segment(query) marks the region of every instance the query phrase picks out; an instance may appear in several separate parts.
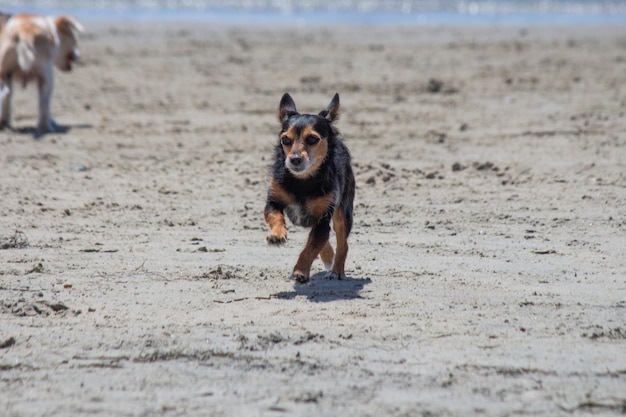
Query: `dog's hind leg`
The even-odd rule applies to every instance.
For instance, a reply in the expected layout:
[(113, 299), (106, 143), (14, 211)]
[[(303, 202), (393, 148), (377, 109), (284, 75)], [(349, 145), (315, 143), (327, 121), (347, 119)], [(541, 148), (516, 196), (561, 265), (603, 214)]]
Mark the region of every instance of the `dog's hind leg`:
[(0, 80), (0, 129), (10, 126), (11, 112), (11, 107), (12, 85), (10, 75), (7, 80)]
[(333, 219), (333, 228), (335, 232), (337, 241), (336, 253), (333, 262), (331, 273), (336, 276), (337, 279), (343, 279), (345, 276), (345, 263), (348, 251), (348, 244), (347, 239), (350, 232), (350, 227), (343, 209), (339, 208), (334, 212)]

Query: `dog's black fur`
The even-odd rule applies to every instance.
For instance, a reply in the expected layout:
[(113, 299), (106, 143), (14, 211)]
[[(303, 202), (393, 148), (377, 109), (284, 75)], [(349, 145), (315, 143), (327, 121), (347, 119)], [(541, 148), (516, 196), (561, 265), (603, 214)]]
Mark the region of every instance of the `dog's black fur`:
[[(339, 95), (335, 95), (327, 108), (317, 115), (298, 113), (290, 94), (285, 94), (280, 103), (278, 115), (282, 127), (275, 150), (265, 213), (265, 218), (270, 230), (266, 240), (269, 244), (280, 245), (286, 241), (287, 235), (284, 213), (289, 217), (293, 224), (311, 228), (307, 243), (294, 268), (292, 276), (298, 282), (308, 282), (312, 262), (319, 254), (332, 276), (341, 279), (346, 275), (344, 269), (348, 248), (347, 239), (353, 224), (353, 203), (355, 192), (355, 183), (350, 154), (333, 122), (337, 120), (339, 113)], [(335, 254), (329, 243), (331, 221), (337, 238), (337, 253)]]

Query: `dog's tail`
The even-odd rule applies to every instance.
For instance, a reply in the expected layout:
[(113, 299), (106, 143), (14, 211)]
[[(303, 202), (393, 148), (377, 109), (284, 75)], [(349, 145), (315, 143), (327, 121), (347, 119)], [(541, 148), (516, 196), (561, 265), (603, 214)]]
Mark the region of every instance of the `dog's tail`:
[(20, 69), (24, 72), (29, 72), (32, 68), (34, 64), (35, 60), (34, 40), (30, 39), (20, 39), (16, 47), (17, 51), (17, 56), (18, 62)]

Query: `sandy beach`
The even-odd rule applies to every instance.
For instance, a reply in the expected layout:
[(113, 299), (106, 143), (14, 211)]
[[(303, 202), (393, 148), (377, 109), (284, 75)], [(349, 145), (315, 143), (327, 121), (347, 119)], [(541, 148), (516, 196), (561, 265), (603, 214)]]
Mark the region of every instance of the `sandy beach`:
[[(70, 74), (56, 73), (51, 111), (62, 131), (35, 139), (36, 91), (33, 85), (14, 94), (13, 130), (0, 131), (0, 407), (2, 416), (547, 416), (624, 415), (626, 407), (626, 27), (566, 27), (243, 27), (178, 23), (83, 22), (88, 30), (81, 40), (82, 63)], [(289, 241), (281, 249), (265, 245), (266, 226), (263, 219), (268, 171), (279, 128), (275, 114), (282, 93), (289, 92), (302, 112), (320, 112), (338, 91), (343, 105), (339, 128), (352, 155), (357, 187), (346, 280), (326, 280), (321, 261), (314, 262), (312, 282), (301, 286), (287, 279), (308, 233), (289, 224)]]

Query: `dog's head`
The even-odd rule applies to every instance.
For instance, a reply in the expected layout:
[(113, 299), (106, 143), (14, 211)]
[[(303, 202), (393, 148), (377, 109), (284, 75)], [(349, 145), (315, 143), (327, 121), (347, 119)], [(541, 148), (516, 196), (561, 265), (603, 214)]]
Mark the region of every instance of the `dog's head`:
[(61, 16), (54, 19), (55, 24), (59, 38), (59, 50), (56, 58), (55, 65), (62, 71), (71, 71), (73, 62), (78, 59), (80, 55), (77, 47), (78, 43), (78, 34), (84, 32), (83, 26), (74, 18), (70, 16)]
[(285, 93), (282, 98), (279, 106), (278, 117), (282, 127), (279, 138), (285, 157), (284, 165), (296, 178), (303, 179), (313, 176), (326, 159), (329, 147), (329, 140), (334, 139), (335, 131), (332, 124), (339, 116), (339, 95), (335, 94), (328, 107), (317, 115), (309, 114), (301, 114), (297, 112), (295, 103), (289, 94)]

